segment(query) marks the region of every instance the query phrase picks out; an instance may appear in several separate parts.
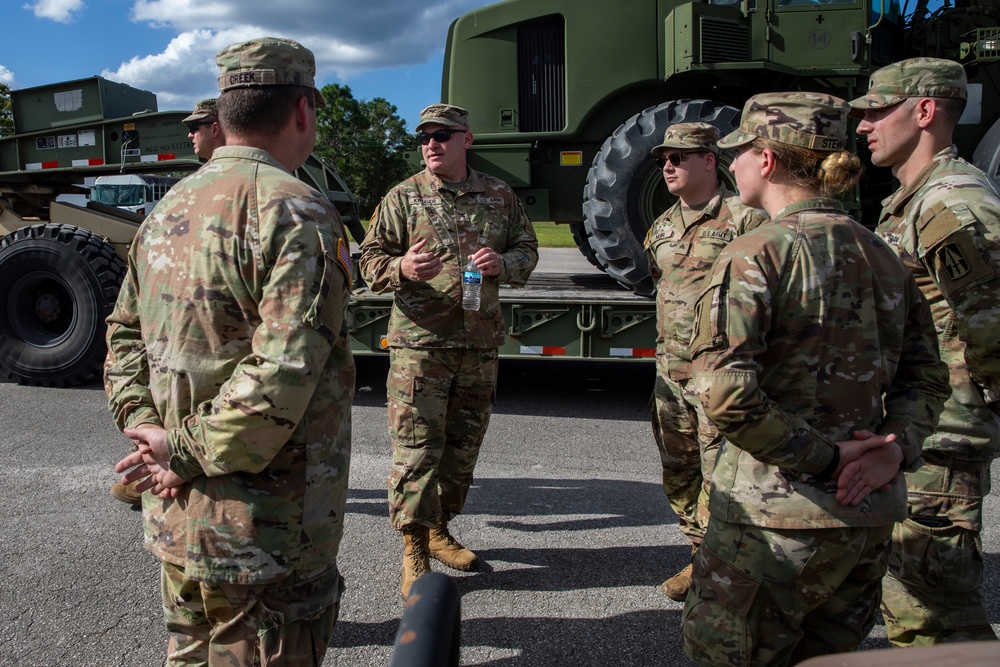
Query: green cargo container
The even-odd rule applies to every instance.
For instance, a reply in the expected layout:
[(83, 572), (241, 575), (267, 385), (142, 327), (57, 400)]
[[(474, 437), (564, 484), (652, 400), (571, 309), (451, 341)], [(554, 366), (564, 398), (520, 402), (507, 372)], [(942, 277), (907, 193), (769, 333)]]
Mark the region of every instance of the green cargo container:
[(144, 111), (154, 112), (158, 110), (156, 97), (154, 93), (95, 76), (90, 78), (11, 91), (10, 96), (16, 134), (45, 130), (94, 121), (99, 122), (108, 118), (118, 118)]

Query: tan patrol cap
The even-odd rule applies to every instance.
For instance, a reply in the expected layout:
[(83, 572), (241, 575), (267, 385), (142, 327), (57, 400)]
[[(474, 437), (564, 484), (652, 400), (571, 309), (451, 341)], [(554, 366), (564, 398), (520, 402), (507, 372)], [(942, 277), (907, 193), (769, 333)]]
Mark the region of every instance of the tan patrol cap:
[(967, 100), (968, 91), (967, 75), (962, 65), (954, 61), (945, 59), (922, 57), (904, 60), (879, 69), (871, 75), (868, 93), (850, 102), (852, 117), (862, 118), (864, 110), (884, 108), (898, 104), (910, 97), (934, 97)]
[(655, 157), (670, 149), (691, 150), (706, 150), (717, 154), (718, 150), (717, 143), (719, 139), (719, 130), (714, 126), (705, 122), (676, 123), (667, 129), (662, 143), (650, 150)]
[(184, 118), (181, 123), (190, 123), (209, 120), (217, 120), (218, 116), (217, 104), (215, 97), (197, 102), (192, 114)]
[(278, 85), (291, 85), (311, 87), (316, 91), (316, 106), (325, 107), (325, 101), (315, 85), (315, 59), (312, 52), (295, 41), (272, 37), (263, 37), (230, 45), (217, 54), (216, 59), (220, 72), (218, 79), (220, 93), (234, 88)]
[(419, 123), (416, 127), (416, 131), (420, 131), (423, 126), (429, 124), (437, 124), (448, 127), (459, 126), (468, 128), (468, 110), (457, 106), (446, 104), (432, 104), (421, 111)]
[(846, 145), (848, 104), (843, 99), (827, 94), (808, 92), (784, 92), (780, 93), (766, 93), (753, 96), (745, 103), (739, 128), (717, 142), (721, 149), (735, 148), (751, 142), (758, 137), (770, 139), (777, 142), (822, 151), (839, 151)]

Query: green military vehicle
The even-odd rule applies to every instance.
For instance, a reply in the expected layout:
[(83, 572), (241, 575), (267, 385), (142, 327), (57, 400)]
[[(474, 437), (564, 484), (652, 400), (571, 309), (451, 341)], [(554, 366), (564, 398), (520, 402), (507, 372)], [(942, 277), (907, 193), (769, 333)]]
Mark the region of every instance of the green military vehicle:
[[(11, 95), (16, 134), (0, 139), (0, 376), (31, 384), (63, 386), (78, 384), (99, 375), (105, 354), (105, 318), (113, 308), (124, 274), (127, 249), (150, 206), (136, 207), (131, 202), (159, 200), (157, 173), (180, 173), (200, 167), (182, 122), (187, 111), (158, 111), (154, 94), (97, 77), (14, 91)], [(535, 275), (528, 289), (502, 289), (501, 304), (508, 327), (508, 340), (500, 353), (506, 357), (577, 359), (648, 359), (654, 355), (654, 303), (620, 290), (608, 277), (596, 275)], [(371, 294), (357, 276), (347, 317), (353, 353), (363, 355), (387, 353), (386, 332), (393, 296)], [(343, 180), (314, 155), (295, 174), (334, 201), (356, 242), (364, 236), (355, 199)], [(92, 199), (83, 205), (58, 200), (85, 192), (85, 178), (94, 176), (99, 183), (151, 188), (126, 199), (104, 198), (123, 205), (111, 206)], [(143, 178), (123, 178), (132, 174), (143, 174)]]
[[(865, 93), (870, 72), (886, 64), (919, 55), (950, 58), (964, 63), (971, 83), (969, 106), (956, 135), (960, 153), (995, 177), (998, 165), (1000, 98), (1000, 2), (994, 0), (948, 1), (931, 11), (926, 0), (902, 7), (897, 0), (627, 0), (507, 0), (466, 14), (451, 24), (445, 55), (442, 100), (468, 108), (476, 140), (470, 160), (475, 167), (505, 179), (517, 190), (533, 219), (572, 223), (580, 251), (622, 285), (644, 295), (654, 290), (641, 244), (653, 219), (669, 205), (670, 196), (649, 152), (670, 124), (698, 120), (714, 123), (724, 134), (737, 125), (743, 104), (753, 93), (810, 89), (850, 99)], [(891, 173), (872, 168), (853, 207), (870, 214), (891, 190)], [(867, 154), (867, 142), (861, 141), (857, 152)]]
[[(158, 111), (155, 94), (98, 77), (11, 91), (15, 134), (0, 139), (0, 375), (25, 383), (48, 385), (73, 385), (96, 377), (105, 357), (105, 319), (113, 307), (124, 275), (127, 249), (147, 211), (89, 201), (83, 206), (58, 199), (79, 199), (86, 177), (115, 183), (119, 175), (189, 172), (201, 167), (182, 121), (187, 111)], [(355, 198), (341, 178), (314, 155), (295, 174), (332, 200), (356, 239), (362, 232)], [(151, 189), (138, 197), (148, 203), (160, 198), (155, 189), (162, 178), (133, 179)]]

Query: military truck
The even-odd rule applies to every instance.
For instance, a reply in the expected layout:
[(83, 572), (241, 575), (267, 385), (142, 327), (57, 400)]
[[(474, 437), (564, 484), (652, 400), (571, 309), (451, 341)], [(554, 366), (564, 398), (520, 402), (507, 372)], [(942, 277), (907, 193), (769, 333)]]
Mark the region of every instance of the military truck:
[[(56, 199), (85, 192), (84, 181), (92, 176), (119, 183), (134, 173), (181, 173), (201, 166), (181, 121), (188, 111), (158, 111), (155, 94), (96, 77), (11, 92), (16, 134), (0, 139), (0, 376), (31, 384), (65, 386), (89, 380), (99, 375), (105, 354), (105, 319), (114, 305), (125, 272), (127, 251), (144, 215), (91, 200), (83, 206)], [(600, 275), (536, 275), (529, 289), (501, 290), (501, 303), (509, 334), (502, 356), (569, 359), (648, 359), (654, 355), (655, 305), (647, 299), (621, 292), (610, 278)], [(393, 295), (374, 295), (356, 275), (348, 321), (353, 353), (363, 355), (387, 353), (386, 332)], [(355, 199), (343, 180), (314, 154), (295, 174), (324, 194), (336, 205), (356, 242), (364, 236)]]
[[(190, 172), (201, 167), (182, 121), (189, 111), (158, 111), (155, 94), (98, 77), (11, 91), (15, 134), (0, 139), (0, 375), (25, 383), (64, 386), (87, 381), (99, 373), (105, 354), (105, 319), (112, 310), (123, 278), (128, 247), (145, 215), (90, 200), (85, 206), (57, 201), (58, 196), (86, 193), (83, 183), (88, 176), (114, 183), (131, 174)], [(356, 239), (363, 233), (354, 196), (341, 178), (314, 154), (295, 174), (321, 192), (335, 204)]]
[[(641, 244), (652, 221), (672, 200), (649, 152), (672, 123), (700, 120), (715, 124), (724, 134), (737, 126), (743, 104), (753, 93), (809, 89), (850, 99), (865, 93), (870, 72), (886, 64), (919, 55), (950, 58), (964, 63), (971, 83), (969, 106), (955, 136), (960, 153), (996, 177), (1000, 142), (1000, 0), (948, 0), (932, 11), (925, 0), (901, 8), (898, 0), (559, 0), (508, 0), (462, 15), (448, 30), (441, 99), (468, 108), (476, 141), (469, 159), (475, 167), (504, 179), (516, 189), (533, 219), (572, 223), (579, 250), (622, 285), (645, 295), (654, 290)], [(868, 222), (893, 184), (888, 170), (871, 169), (851, 207)], [(857, 151), (865, 157), (868, 145), (861, 140)], [(720, 175), (728, 179), (725, 154)]]

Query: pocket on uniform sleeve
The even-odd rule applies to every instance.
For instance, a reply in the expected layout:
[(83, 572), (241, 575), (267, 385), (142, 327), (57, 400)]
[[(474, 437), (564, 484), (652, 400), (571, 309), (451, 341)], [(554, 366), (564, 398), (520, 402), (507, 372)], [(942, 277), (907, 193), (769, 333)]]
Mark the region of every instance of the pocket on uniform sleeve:
[(929, 211), (934, 214), (929, 221), (920, 221), (920, 241), (927, 249), (922, 259), (936, 278), (936, 283), (947, 299), (953, 300), (970, 288), (991, 281), (997, 277), (998, 270), (989, 256), (989, 251), (975, 226), (975, 217), (964, 203), (958, 202), (948, 207), (936, 206)]
[(692, 336), (691, 351), (693, 357), (703, 350), (723, 349), (727, 346), (728, 290), (730, 271), (730, 260), (724, 260), (721, 264), (717, 264), (695, 307), (694, 328)]
[(348, 293), (343, 287), (351, 285), (351, 261), (349, 248), (345, 240), (335, 236), (321, 227), (318, 232), (321, 266), (317, 267), (317, 277), (314, 286), (314, 298), (303, 319), (309, 325), (321, 333), (332, 343), (340, 333), (345, 319)]

